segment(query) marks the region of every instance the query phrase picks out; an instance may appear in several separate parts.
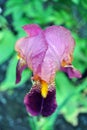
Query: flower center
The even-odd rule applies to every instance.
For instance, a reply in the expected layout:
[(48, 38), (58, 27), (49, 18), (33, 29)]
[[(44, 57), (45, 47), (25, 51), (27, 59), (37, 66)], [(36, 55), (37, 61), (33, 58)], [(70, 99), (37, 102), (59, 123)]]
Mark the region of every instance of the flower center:
[(41, 80), (41, 94), (43, 98), (46, 98), (48, 93), (48, 84), (43, 80)]
[(43, 98), (46, 98), (48, 93), (48, 83), (40, 78), (38, 75), (34, 75), (33, 79), (37, 85), (39, 83), (41, 87), (41, 94)]

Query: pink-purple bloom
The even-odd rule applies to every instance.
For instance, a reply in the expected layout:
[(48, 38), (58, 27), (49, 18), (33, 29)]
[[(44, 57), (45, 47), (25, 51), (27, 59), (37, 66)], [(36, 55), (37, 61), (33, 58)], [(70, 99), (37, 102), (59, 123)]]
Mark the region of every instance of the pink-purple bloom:
[(42, 30), (38, 25), (34, 24), (29, 24), (31, 25), (25, 25), (23, 28), (27, 34), (29, 36), (19, 39), (17, 42), (15, 46), (15, 48), (18, 53), (19, 59), (16, 70), (16, 83), (19, 83), (21, 79), (21, 74), (23, 70), (27, 67), (32, 70), (33, 74), (32, 81), (33, 79), (34, 83), (29, 93), (27, 94), (26, 95), (24, 99), (24, 103), (26, 106), (27, 111), (33, 116), (41, 115), (44, 116), (48, 116), (52, 114), (56, 109), (57, 107), (56, 98), (55, 81), (55, 75), (57, 71), (62, 71), (66, 73), (67, 73), (70, 78), (76, 77), (77, 78), (81, 78), (81, 74), (78, 70), (74, 68), (72, 64), (73, 56), (73, 49), (74, 51), (75, 42), (69, 30), (61, 26), (55, 26), (55, 25), (47, 27), (45, 30)]

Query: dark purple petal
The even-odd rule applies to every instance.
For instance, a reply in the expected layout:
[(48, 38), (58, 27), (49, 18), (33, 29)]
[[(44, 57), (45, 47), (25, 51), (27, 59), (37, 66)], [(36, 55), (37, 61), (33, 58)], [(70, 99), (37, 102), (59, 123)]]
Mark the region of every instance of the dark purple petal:
[(24, 101), (24, 103), (26, 106), (27, 111), (33, 116), (36, 116), (40, 114), (42, 105), (42, 99), (43, 101), (40, 91), (40, 87), (38, 86), (33, 86), (29, 93), (25, 96)]
[(70, 79), (71, 78), (81, 78), (82, 76), (80, 72), (81, 71), (79, 71), (72, 66), (73, 65), (69, 65), (66, 67), (61, 67), (61, 70), (67, 73)]
[(33, 116), (36, 116), (41, 115), (45, 117), (49, 116), (55, 111), (57, 106), (55, 96), (55, 92), (56, 94), (54, 87), (50, 87), (52, 88), (48, 91), (48, 94), (46, 98), (43, 98), (41, 94), (41, 90), (40, 86), (35, 85), (35, 87), (34, 85), (28, 94), (27, 93), (24, 99), (24, 103), (26, 106), (27, 111)]
[(21, 76), (22, 72), (27, 66), (28, 65), (24, 64), (22, 60), (18, 60), (18, 62), (16, 68), (16, 83), (19, 83), (21, 79)]
[(41, 115), (42, 113), (42, 116), (46, 117), (51, 115), (51, 113), (52, 115), (55, 110), (56, 110), (57, 106), (56, 99), (56, 95), (55, 97), (56, 93), (55, 88), (52, 86), (51, 85), (49, 92), (48, 90), (48, 94), (46, 98), (44, 98), (44, 99)]

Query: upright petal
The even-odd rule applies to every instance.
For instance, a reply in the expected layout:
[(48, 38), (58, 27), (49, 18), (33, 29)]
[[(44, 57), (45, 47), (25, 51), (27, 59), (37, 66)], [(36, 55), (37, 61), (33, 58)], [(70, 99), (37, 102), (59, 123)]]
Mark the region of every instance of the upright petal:
[(30, 37), (32, 37), (37, 35), (43, 30), (36, 24), (30, 24), (23, 26), (23, 28), (25, 31), (29, 36)]
[(45, 55), (44, 61), (43, 61), (41, 69), (41, 73), (39, 73), (39, 75), (42, 79), (48, 83), (53, 79), (55, 78), (55, 74), (57, 70), (58, 67), (60, 67), (56, 65), (58, 65), (55, 61), (55, 59), (54, 59), (50, 56)]
[(20, 56), (21, 57), (24, 59), (26, 59), (25, 56), (26, 58), (26, 53), (27, 47), (29, 43), (29, 38), (27, 37), (23, 37), (25, 38), (21, 38), (16, 42), (15, 49), (18, 53)]
[(16, 83), (19, 83), (21, 79), (21, 76), (22, 72), (27, 66), (24, 60), (22, 59), (18, 60), (18, 61), (16, 69)]
[(26, 56), (28, 67), (32, 67), (32, 69), (35, 75), (36, 73), (38, 76), (38, 72), (39, 74), (41, 70), (41, 66), (45, 56), (48, 46), (47, 42), (46, 41), (43, 33), (39, 34), (38, 36), (32, 37), (29, 39), (29, 43), (27, 47), (26, 54)]
[(56, 59), (59, 59), (61, 61), (63, 58), (64, 57), (70, 54), (73, 50), (75, 43), (73, 37), (71, 35), (70, 31), (67, 29), (61, 26), (51, 26), (45, 29), (47, 30), (44, 31), (46, 39), (48, 43), (50, 48), (52, 48), (54, 53), (56, 53), (56, 57), (57, 55)]
[(67, 73), (70, 79), (71, 78), (81, 78), (82, 76), (80, 72), (81, 71), (79, 71), (76, 69), (71, 65), (67, 65), (66, 67), (61, 67), (61, 70)]
[(26, 62), (28, 66), (31, 70), (33, 70), (34, 73), (36, 73), (40, 72), (41, 68), (41, 65), (43, 61), (45, 55), (48, 47), (48, 45), (46, 41), (43, 33), (40, 33), (39, 35), (32, 37), (29, 38), (29, 37), (22, 38), (17, 41), (15, 48), (18, 53), (19, 53), (20, 57), (21, 57), (26, 60)]

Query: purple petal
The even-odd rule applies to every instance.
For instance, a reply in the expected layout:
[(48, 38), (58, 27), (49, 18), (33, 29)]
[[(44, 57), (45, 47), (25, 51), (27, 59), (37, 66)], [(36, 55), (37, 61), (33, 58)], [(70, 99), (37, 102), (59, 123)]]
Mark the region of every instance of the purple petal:
[(22, 60), (18, 60), (18, 62), (16, 68), (16, 83), (19, 83), (21, 79), (21, 76), (22, 72), (27, 66), (28, 65), (24, 64)]
[(50, 82), (50, 80), (55, 78), (55, 74), (57, 70), (57, 68), (59, 68), (60, 67), (58, 61), (56, 64), (55, 59), (53, 59), (52, 55), (46, 55), (49, 53), (50, 54), (48, 50), (47, 51), (47, 52), (45, 56), (44, 60), (41, 67), (41, 72), (39, 76), (45, 81), (48, 83)]
[(34, 74), (37, 73), (37, 74), (39, 73), (41, 69), (41, 65), (44, 59), (44, 57), (46, 53), (48, 46), (48, 45), (44, 37), (44, 35), (45, 34), (41, 33), (39, 35), (32, 37), (29, 38), (29, 37), (19, 39), (16, 44), (15, 48), (18, 53), (19, 53), (21, 57), (25, 59), (28, 66), (32, 71), (33, 69)]
[(41, 94), (41, 92), (40, 88), (41, 90), (40, 86), (35, 86), (37, 85), (33, 86), (29, 93), (26, 95), (24, 99), (24, 103), (26, 106), (27, 111), (33, 116), (36, 116), (41, 115), (45, 117), (49, 116), (55, 111), (57, 106), (55, 96), (55, 91), (54, 87), (50, 87), (52, 88), (48, 91), (48, 94), (46, 98), (43, 98)]
[(49, 89), (48, 94), (46, 98), (44, 98), (44, 99), (41, 115), (42, 113), (42, 116), (46, 117), (51, 115), (52, 114), (53, 114), (57, 107), (56, 98), (55, 94), (56, 96), (55, 88), (53, 86), (50, 86), (50, 91)]
[(70, 79), (71, 78), (81, 78), (82, 76), (80, 72), (81, 71), (79, 71), (76, 69), (71, 65), (67, 65), (67, 67), (61, 67), (61, 70), (67, 73)]
[(21, 57), (24, 59), (26, 59), (26, 49), (28, 45), (29, 41), (29, 38), (27, 37), (23, 37), (25, 38), (21, 38), (16, 42), (15, 49), (18, 53), (20, 56)]
[(42, 99), (43, 101), (40, 91), (40, 87), (38, 86), (33, 86), (29, 93), (25, 96), (24, 101), (24, 103), (26, 106), (27, 111), (33, 116), (36, 116), (40, 114), (42, 105)]
[(72, 53), (74, 48), (75, 44), (74, 40), (69, 30), (61, 26), (51, 26), (47, 28), (46, 29), (44, 32), (45, 36), (49, 46), (53, 51), (54, 54), (55, 52), (56, 58), (57, 59), (61, 60), (60, 61), (67, 56)]
[(23, 27), (23, 28), (30, 37), (38, 35), (42, 30), (37, 24), (29, 24), (24, 26)]
[(47, 42), (45, 40), (43, 33), (40, 34), (40, 35), (33, 37), (29, 38), (29, 43), (26, 49), (26, 60), (27, 58), (28, 67), (32, 67), (32, 69), (35, 75), (37, 73), (38, 74), (40, 72), (42, 63), (44, 59), (44, 57), (46, 53), (48, 46)]

